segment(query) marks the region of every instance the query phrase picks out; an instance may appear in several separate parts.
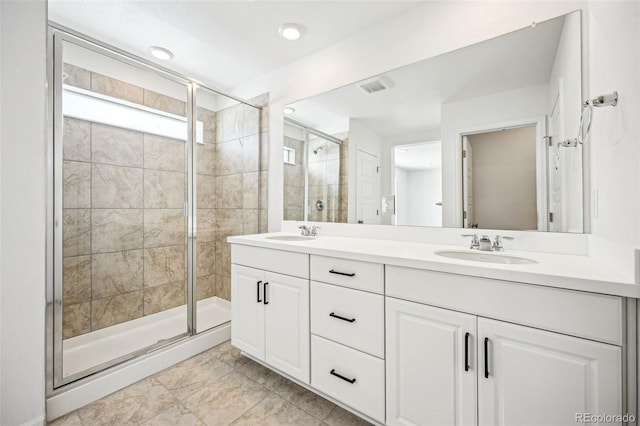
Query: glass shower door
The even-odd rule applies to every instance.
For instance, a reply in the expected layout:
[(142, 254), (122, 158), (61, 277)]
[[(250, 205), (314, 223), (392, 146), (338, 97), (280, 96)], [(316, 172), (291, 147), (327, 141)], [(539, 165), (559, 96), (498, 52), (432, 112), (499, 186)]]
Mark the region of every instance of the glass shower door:
[(258, 233), (261, 208), (261, 188), (261, 182), (266, 182), (266, 172), (260, 162), (260, 138), (265, 136), (260, 131), (260, 109), (203, 87), (198, 87), (195, 93), (196, 114), (195, 183), (195, 240), (196, 264), (195, 283), (197, 302), (195, 328), (198, 333), (217, 326), (231, 320), (231, 263), (230, 246), (226, 241), (228, 236)]
[(188, 178), (188, 82), (145, 66), (115, 53), (63, 33), (54, 35), (54, 168), (54, 304), (54, 386), (60, 386), (151, 349), (188, 335), (187, 306), (188, 238), (187, 234)]

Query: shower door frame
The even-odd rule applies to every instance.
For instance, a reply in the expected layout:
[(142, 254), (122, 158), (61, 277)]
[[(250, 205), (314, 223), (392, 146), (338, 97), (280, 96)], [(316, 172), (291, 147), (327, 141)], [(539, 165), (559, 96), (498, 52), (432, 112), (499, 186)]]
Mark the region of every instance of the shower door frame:
[[(47, 217), (46, 230), (47, 234), (46, 281), (46, 392), (48, 396), (55, 395), (59, 390), (81, 385), (91, 376), (105, 374), (126, 366), (125, 362), (188, 338), (197, 334), (196, 268), (197, 233), (196, 228), (197, 200), (195, 176), (196, 154), (196, 92), (199, 87), (260, 110), (260, 106), (208, 87), (185, 76), (97, 40), (50, 21), (48, 27), (47, 50), (47, 102), (48, 118), (47, 141)], [(185, 213), (187, 221), (186, 241), (187, 259), (187, 326), (185, 332), (69, 376), (63, 377), (62, 288), (62, 151), (63, 131), (62, 95), (63, 42), (71, 43), (109, 58), (157, 75), (184, 86), (187, 90), (186, 115), (187, 120), (186, 161), (187, 193), (185, 204)], [(228, 323), (224, 322), (208, 330), (213, 330)], [(260, 215), (258, 215), (258, 229), (260, 229)], [(258, 154), (261, 159), (261, 143)], [(257, 181), (260, 188), (260, 173)]]

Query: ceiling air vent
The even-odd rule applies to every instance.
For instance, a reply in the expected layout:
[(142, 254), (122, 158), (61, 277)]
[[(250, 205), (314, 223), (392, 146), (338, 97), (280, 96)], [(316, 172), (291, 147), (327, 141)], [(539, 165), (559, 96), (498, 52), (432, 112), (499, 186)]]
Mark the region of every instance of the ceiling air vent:
[(379, 76), (357, 83), (357, 86), (363, 91), (368, 94), (379, 92), (387, 89), (393, 87), (393, 82), (388, 77), (384, 76)]

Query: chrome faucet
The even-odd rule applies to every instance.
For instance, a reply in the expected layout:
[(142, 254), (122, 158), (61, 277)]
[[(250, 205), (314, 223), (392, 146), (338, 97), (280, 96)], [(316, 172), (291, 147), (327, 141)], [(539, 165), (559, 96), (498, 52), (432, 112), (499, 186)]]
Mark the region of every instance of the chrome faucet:
[(491, 240), (488, 235), (484, 235), (480, 238), (479, 243), (479, 248), (477, 248), (481, 251), (492, 251), (493, 249), (492, 243)]
[(299, 228), (301, 231), (301, 235), (306, 236), (310, 236), (311, 234), (311, 230), (308, 226), (304, 225), (300, 225)]
[(300, 225), (299, 228), (301, 231), (301, 235), (306, 236), (312, 236), (316, 237), (317, 235), (317, 230), (321, 227), (314, 225), (310, 227), (306, 225)]
[(513, 237), (507, 236), (496, 235), (493, 244), (491, 240), (488, 235), (484, 235), (478, 239), (478, 234), (463, 234), (462, 237), (471, 237), (470, 249), (474, 249), (482, 251), (504, 251), (503, 239), (509, 240), (513, 240)]
[(501, 252), (504, 251), (503, 243), (503, 239), (509, 240), (513, 240), (515, 238), (508, 236), (506, 236), (496, 235), (493, 244), (492, 249), (493, 247), (493, 251), (497, 251)]

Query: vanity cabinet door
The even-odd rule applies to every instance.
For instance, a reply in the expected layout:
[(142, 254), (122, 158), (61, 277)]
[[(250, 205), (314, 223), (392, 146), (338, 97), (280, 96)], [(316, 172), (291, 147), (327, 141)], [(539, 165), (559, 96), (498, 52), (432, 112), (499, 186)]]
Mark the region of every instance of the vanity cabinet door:
[(580, 419), (576, 420), (576, 414), (581, 413), (619, 415), (622, 410), (622, 364), (620, 347), (488, 319), (478, 318), (478, 359), (479, 425), (563, 425), (580, 423)]
[(310, 382), (309, 299), (309, 280), (273, 273), (266, 272), (265, 277), (264, 289), (266, 325), (266, 352), (265, 361), (275, 368), (293, 377), (306, 383)]
[(476, 389), (477, 371), (475, 346), (476, 332), (476, 316), (470, 315), (387, 297), (386, 302), (386, 371), (387, 425), (476, 425)]
[(247, 353), (261, 360), (265, 358), (265, 306), (263, 302), (264, 292), (263, 286), (265, 272), (261, 270), (232, 264), (232, 284), (231, 288), (232, 308), (232, 316), (231, 339), (234, 346)]

